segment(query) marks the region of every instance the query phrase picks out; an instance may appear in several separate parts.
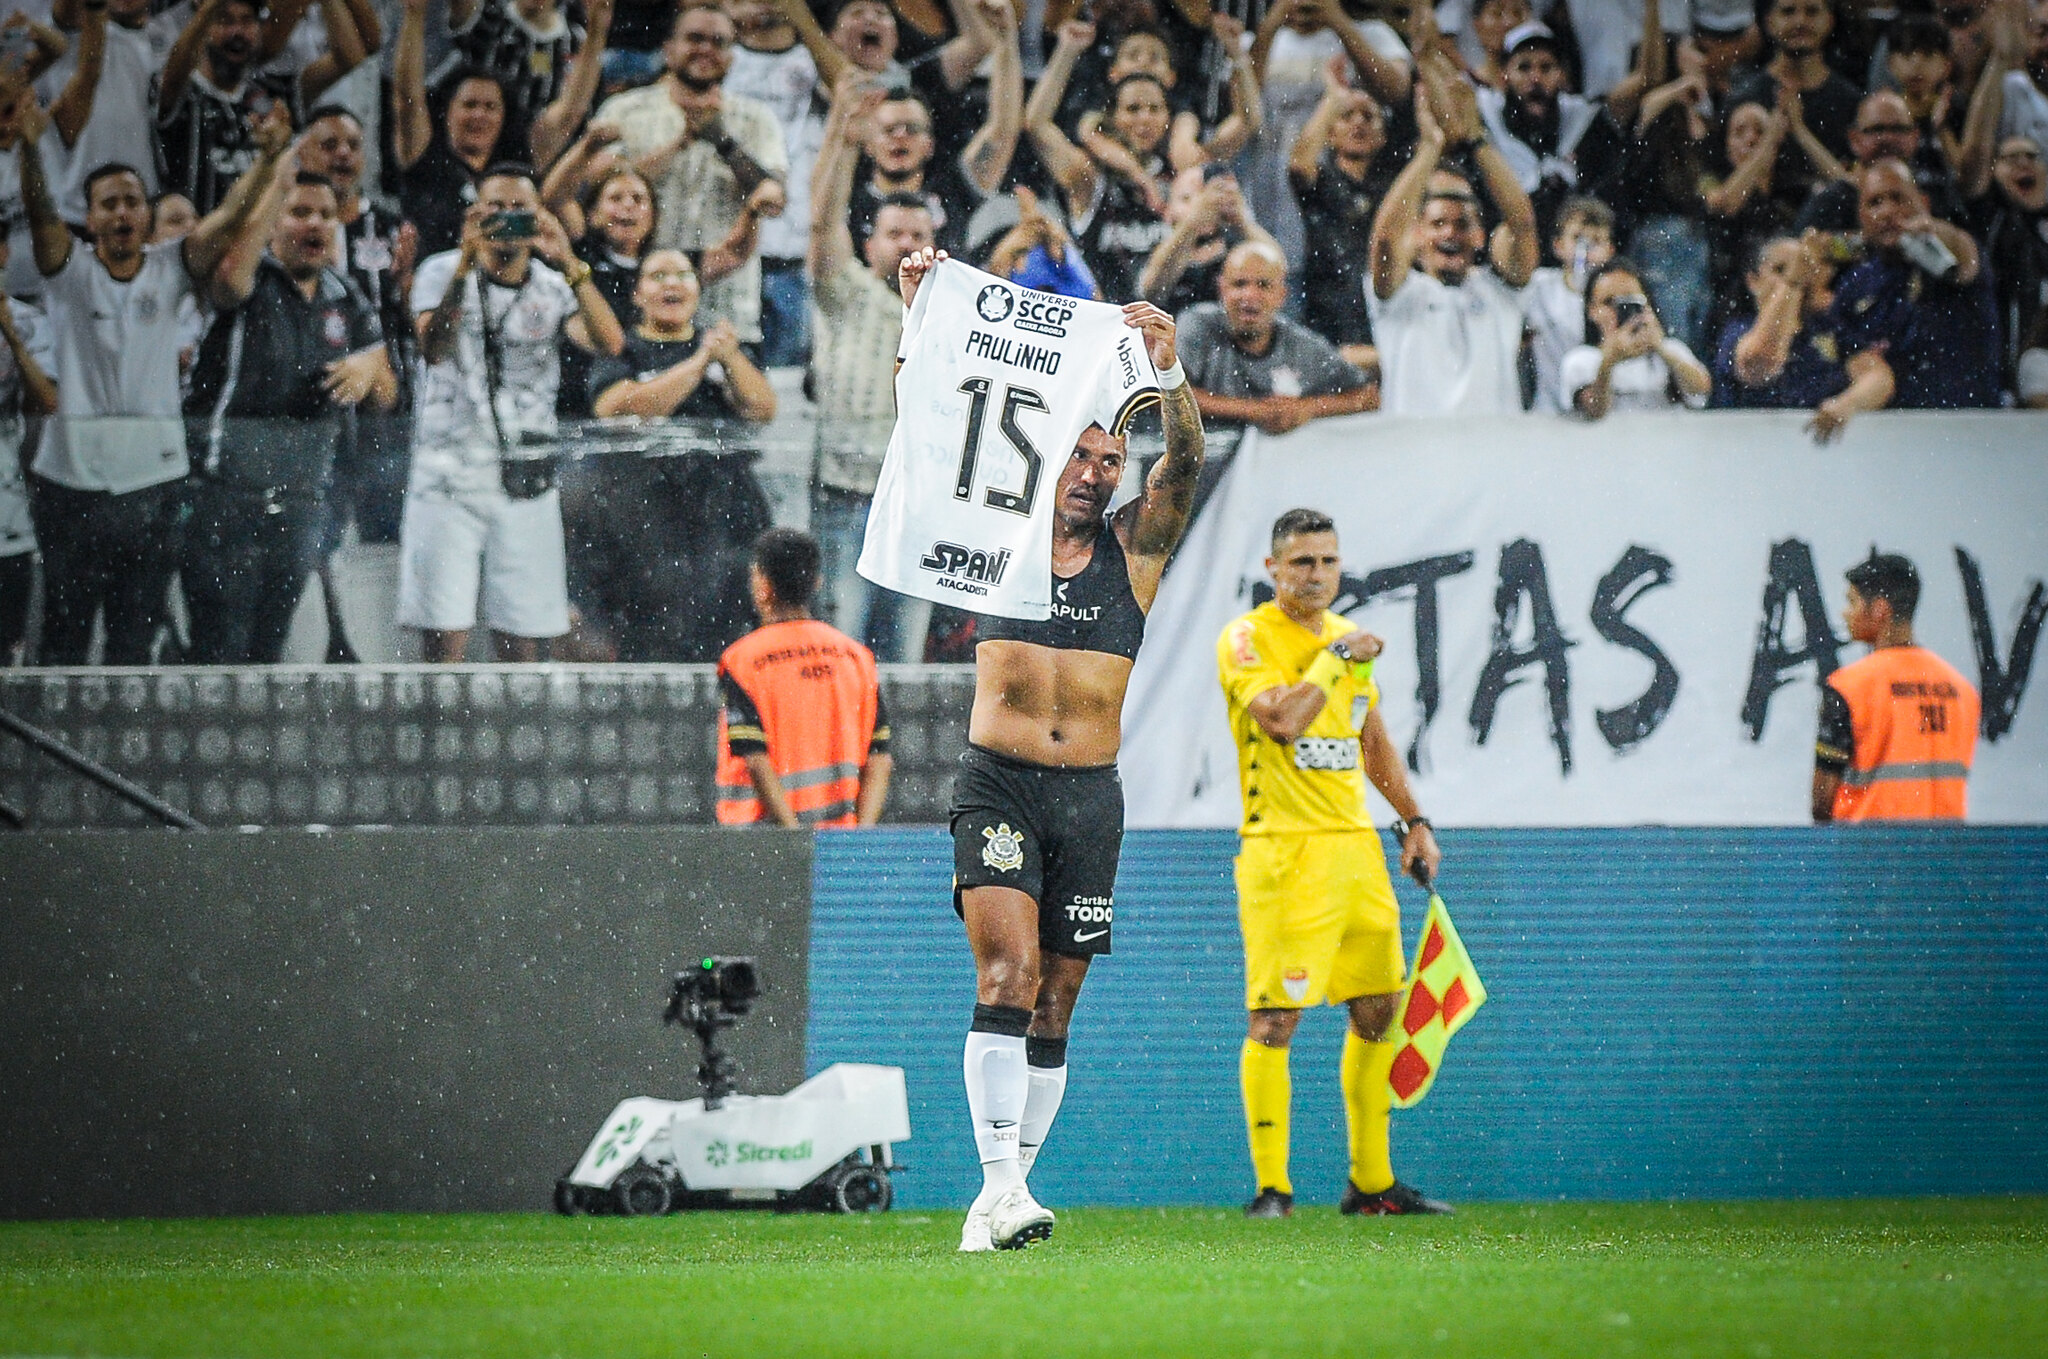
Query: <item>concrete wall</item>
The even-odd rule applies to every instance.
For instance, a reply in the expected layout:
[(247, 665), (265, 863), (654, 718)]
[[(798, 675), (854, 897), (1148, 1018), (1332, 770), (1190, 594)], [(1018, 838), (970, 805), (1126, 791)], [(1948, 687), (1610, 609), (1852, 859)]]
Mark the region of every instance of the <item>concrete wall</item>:
[(716, 831), (526, 829), (179, 835), (155, 831), (11, 835), (0, 841), (0, 997), (0, 1218), (373, 1210), (537, 1210), (620, 1096), (695, 1094), (695, 1039), (659, 1023), (671, 973), (707, 953), (756, 954), (768, 994), (731, 1040), (747, 1092), (783, 1090), (803, 1078), (810, 841), (803, 833), (753, 832), (740, 842)]

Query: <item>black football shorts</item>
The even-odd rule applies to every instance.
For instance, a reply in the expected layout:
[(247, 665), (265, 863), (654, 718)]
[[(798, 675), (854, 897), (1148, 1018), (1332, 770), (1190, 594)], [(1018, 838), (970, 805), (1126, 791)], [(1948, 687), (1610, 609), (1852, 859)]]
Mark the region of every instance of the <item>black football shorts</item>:
[(1115, 766), (1072, 769), (1032, 765), (974, 746), (962, 755), (950, 815), (955, 850), (954, 909), (960, 912), (962, 890), (989, 885), (1021, 890), (1038, 904), (1041, 948), (1069, 956), (1107, 955), (1111, 950), (1114, 888), (1122, 839), (1124, 812), (1120, 779)]

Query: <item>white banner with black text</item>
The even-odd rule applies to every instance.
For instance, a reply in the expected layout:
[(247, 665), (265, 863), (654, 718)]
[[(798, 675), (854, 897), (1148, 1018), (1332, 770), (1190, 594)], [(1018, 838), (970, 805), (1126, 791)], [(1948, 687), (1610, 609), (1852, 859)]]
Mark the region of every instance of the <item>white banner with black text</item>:
[(1215, 640), (1231, 620), (1273, 596), (1264, 566), (1272, 521), (1294, 506), (1322, 509), (1336, 521), (1345, 568), (1337, 610), (1388, 643), (1377, 669), (1386, 721), (1428, 814), (1443, 824), (1506, 826), (1798, 824), (1807, 820), (1820, 676), (1865, 652), (1845, 635), (1845, 571), (1876, 547), (1912, 558), (1923, 581), (1917, 636), (1979, 685), (1985, 715), (1968, 797), (1972, 822), (2048, 823), (2048, 694), (2029, 694), (2048, 593), (2048, 415), (1887, 413), (1858, 419), (1835, 446), (1816, 448), (1796, 412), (1619, 415), (1597, 424), (1537, 417), (1450, 421), (1358, 416), (1322, 421), (1278, 439), (1249, 433), (1167, 574), (1130, 687), (1122, 762), (1130, 826), (1233, 827), (1240, 817), (1235, 756), (1217, 676)]

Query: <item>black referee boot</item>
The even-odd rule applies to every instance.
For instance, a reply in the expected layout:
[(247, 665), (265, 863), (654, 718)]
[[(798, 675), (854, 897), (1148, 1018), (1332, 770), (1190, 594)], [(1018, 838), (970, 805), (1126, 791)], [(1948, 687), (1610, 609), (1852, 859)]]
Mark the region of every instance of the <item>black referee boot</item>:
[(1339, 1207), (1340, 1215), (1451, 1215), (1455, 1211), (1448, 1203), (1428, 1197), (1412, 1187), (1397, 1181), (1384, 1190), (1367, 1193), (1348, 1180)]
[(1293, 1195), (1268, 1187), (1262, 1187), (1254, 1199), (1244, 1210), (1245, 1217), (1255, 1219), (1277, 1219), (1291, 1216), (1293, 1205)]

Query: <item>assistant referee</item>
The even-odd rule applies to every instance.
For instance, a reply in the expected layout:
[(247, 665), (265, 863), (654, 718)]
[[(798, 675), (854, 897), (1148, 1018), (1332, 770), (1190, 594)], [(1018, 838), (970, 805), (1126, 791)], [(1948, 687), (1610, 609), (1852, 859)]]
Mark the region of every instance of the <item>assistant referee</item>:
[(1380, 715), (1370, 666), (1383, 644), (1329, 609), (1339, 590), (1341, 560), (1334, 522), (1320, 511), (1294, 508), (1275, 521), (1266, 565), (1276, 598), (1229, 624), (1218, 640), (1219, 669), (1238, 753), (1244, 815), (1236, 875), (1246, 960), (1249, 1031), (1241, 1055), (1241, 1077), (1257, 1194), (1245, 1211), (1252, 1218), (1290, 1216), (1294, 1194), (1288, 1168), (1290, 1089), (1288, 1048), (1304, 1007), (1326, 1003), (1348, 1006), (1341, 1079), (1349, 1129), (1350, 1169), (1339, 1210), (1345, 1214), (1447, 1213), (1451, 1208), (1396, 1180), (1391, 1168), (1388, 1133), (1394, 1044), (1381, 1041), (1392, 1024), (1404, 976), (1398, 907), (1363, 791), (1368, 777), (1403, 820), (1402, 869), (1433, 875), (1442, 856)]

